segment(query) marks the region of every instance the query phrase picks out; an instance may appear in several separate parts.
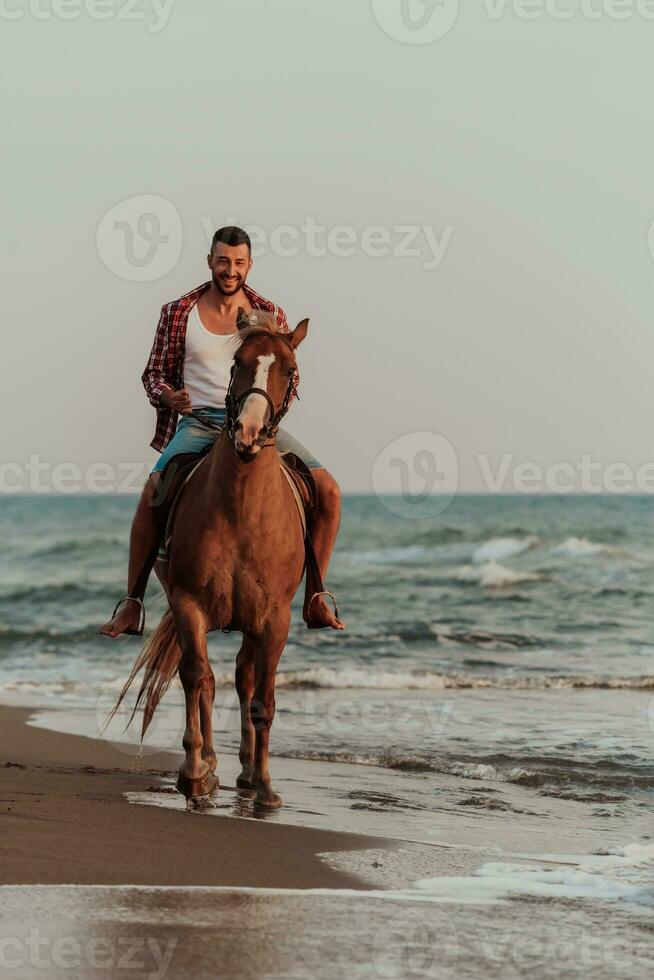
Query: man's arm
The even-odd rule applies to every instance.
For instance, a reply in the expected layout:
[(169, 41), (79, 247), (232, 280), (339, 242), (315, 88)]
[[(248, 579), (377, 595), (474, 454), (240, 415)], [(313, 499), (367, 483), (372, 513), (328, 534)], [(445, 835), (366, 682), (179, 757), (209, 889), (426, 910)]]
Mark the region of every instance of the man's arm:
[(142, 381), (151, 404), (156, 408), (165, 407), (181, 414), (188, 414), (192, 409), (190, 399), (185, 389), (175, 392), (172, 381), (167, 375), (167, 356), (169, 344), (169, 318), (167, 309), (164, 305), (162, 309), (151, 352), (145, 369), (142, 375)]
[(167, 311), (165, 305), (161, 311), (160, 317), (150, 355), (142, 376), (142, 382), (151, 404), (155, 407), (160, 407), (162, 394), (167, 390), (172, 390), (173, 386), (167, 378), (166, 367), (169, 342), (169, 327)]

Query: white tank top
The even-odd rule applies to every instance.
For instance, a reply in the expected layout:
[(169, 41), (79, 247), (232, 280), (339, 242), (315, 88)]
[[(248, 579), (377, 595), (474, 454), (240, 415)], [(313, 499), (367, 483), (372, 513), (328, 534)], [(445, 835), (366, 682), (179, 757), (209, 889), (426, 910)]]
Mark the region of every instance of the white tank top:
[(196, 303), (190, 311), (187, 325), (184, 370), (184, 386), (188, 392), (193, 409), (208, 407), (217, 408), (225, 408), (225, 398), (230, 378), (231, 368), (236, 347), (234, 334), (216, 335), (207, 330), (202, 323)]

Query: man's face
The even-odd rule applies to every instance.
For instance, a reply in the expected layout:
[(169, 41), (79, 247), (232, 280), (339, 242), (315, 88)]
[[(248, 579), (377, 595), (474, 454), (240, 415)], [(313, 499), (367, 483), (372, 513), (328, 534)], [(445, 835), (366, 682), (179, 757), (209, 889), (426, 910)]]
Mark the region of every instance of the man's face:
[(247, 245), (230, 246), (218, 241), (209, 257), (208, 262), (214, 283), (220, 292), (227, 296), (235, 295), (242, 287), (246, 280), (252, 264), (251, 257)]

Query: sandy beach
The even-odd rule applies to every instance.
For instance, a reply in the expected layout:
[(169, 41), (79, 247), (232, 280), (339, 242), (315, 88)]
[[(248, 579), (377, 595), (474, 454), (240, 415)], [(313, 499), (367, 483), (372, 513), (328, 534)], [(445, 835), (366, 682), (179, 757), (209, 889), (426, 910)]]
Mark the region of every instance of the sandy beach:
[(179, 812), (130, 805), (125, 794), (144, 792), (175, 771), (179, 763), (176, 755), (158, 754), (158, 768), (151, 768), (151, 760), (138, 770), (133, 759), (101, 740), (46, 731), (25, 725), (29, 710), (2, 706), (0, 713), (2, 836), (0, 842), (0, 884), (237, 885), (247, 887), (327, 888), (364, 887), (352, 876), (332, 870), (316, 856), (322, 852), (378, 847), (380, 842), (372, 838), (282, 825), (217, 817), (218, 823), (196, 819), (190, 836)]
[[(654, 980), (654, 452), (651, 428), (654, 212), (645, 93), (651, 89), (654, 0), (368, 0), (358, 3), (182, 3), (166, 0), (0, 0), (4, 32), (5, 154), (3, 418), (0, 452), (0, 980)], [(283, 476), (294, 455), (307, 481), (299, 490)]]
[[(530, 835), (514, 830), (505, 813), (487, 808), (470, 822), (440, 815), (442, 842), (438, 845), (301, 826), (297, 822), (343, 821), (320, 800), (330, 795), (330, 778), (346, 778), (331, 764), (276, 760), (283, 790), (298, 784), (287, 814), (277, 811), (271, 820), (252, 819), (252, 811), (235, 809), (236, 792), (226, 780), (215, 811), (190, 813), (170, 790), (179, 755), (163, 752), (140, 757), (108, 741), (52, 730), (52, 715), (63, 725), (66, 714), (4, 705), (0, 710), (0, 809), (3, 832), (0, 839), (0, 960), (17, 977), (90, 977), (332, 977), (341, 970), (354, 977), (502, 977), (646, 977), (654, 966), (650, 892), (632, 877), (643, 856), (584, 859), (566, 851), (559, 824), (531, 837), (549, 856), (516, 853)], [(313, 791), (315, 809), (296, 804)], [(221, 760), (227, 775), (236, 764), (227, 756)], [(34, 726), (34, 720), (49, 722), (50, 730)]]
[[(128, 729), (129, 704), (102, 730), (139, 647), (133, 639), (107, 642), (96, 632), (111, 595), (120, 594), (132, 500), (10, 500), (0, 518), (5, 549), (0, 567), (0, 815), (0, 965), (17, 977), (176, 977), (393, 978), (435, 977), (449, 980), (650, 977), (654, 969), (652, 795), (651, 571), (654, 537), (643, 540), (642, 503), (532, 501), (460, 499), (428, 527), (412, 529), (369, 498), (348, 498), (332, 576), (352, 615), (346, 641), (306, 631), (297, 608), (278, 677), (270, 772), (285, 807), (263, 815), (236, 789), (240, 719), (232, 672), (239, 636), (211, 635), (208, 645), (217, 682), (214, 716), (221, 788), (208, 810), (189, 812), (173, 785), (182, 754), (183, 696), (177, 681), (171, 686), (141, 747), (138, 718)], [(146, 633), (155, 627), (162, 604), (153, 589)], [(97, 566), (101, 546), (107, 567)]]

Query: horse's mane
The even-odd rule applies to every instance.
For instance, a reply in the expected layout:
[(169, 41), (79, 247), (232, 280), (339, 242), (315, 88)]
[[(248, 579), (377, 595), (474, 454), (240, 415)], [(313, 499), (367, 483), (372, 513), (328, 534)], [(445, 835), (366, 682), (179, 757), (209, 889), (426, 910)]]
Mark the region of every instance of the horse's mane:
[(281, 337), (286, 335), (280, 330), (274, 315), (270, 312), (259, 310), (254, 310), (246, 315), (248, 325), (240, 329), (237, 338), (238, 344), (242, 343), (250, 337), (259, 334), (280, 334)]

